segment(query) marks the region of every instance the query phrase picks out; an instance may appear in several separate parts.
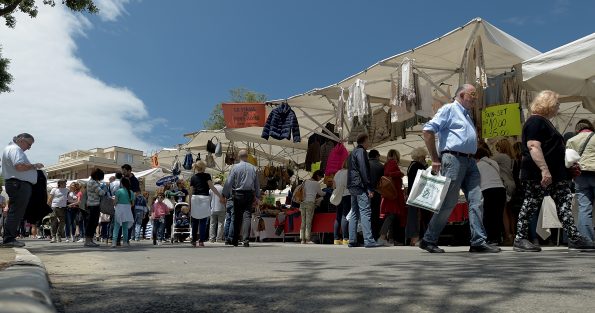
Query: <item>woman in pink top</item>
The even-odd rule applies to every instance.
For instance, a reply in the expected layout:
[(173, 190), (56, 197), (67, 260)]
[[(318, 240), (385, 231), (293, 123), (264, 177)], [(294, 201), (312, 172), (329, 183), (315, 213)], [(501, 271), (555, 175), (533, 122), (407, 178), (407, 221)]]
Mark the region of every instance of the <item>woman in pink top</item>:
[(159, 239), (159, 244), (163, 243), (164, 237), (165, 216), (169, 213), (169, 208), (163, 201), (165, 197), (164, 193), (160, 192), (157, 195), (157, 202), (154, 203), (151, 208), (151, 218), (153, 221), (153, 231), (152, 229), (153, 234), (152, 236), (154, 245), (157, 245), (157, 239)]

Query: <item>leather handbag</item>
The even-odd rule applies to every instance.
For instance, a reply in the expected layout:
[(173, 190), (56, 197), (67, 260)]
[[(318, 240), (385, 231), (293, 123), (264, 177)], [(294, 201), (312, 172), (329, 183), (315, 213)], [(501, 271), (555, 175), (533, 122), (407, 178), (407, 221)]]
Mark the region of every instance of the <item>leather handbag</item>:
[(225, 157), (225, 164), (227, 165), (231, 165), (235, 164), (236, 156), (235, 150), (233, 145), (231, 142), (227, 149)]
[(296, 203), (302, 203), (305, 197), (304, 185), (303, 183), (299, 185), (298, 185), (293, 194), (293, 196), (292, 201)]
[(213, 136), (212, 138), (207, 141), (207, 143), (206, 148), (207, 152), (211, 153), (215, 153), (216, 151), (216, 145), (213, 141), (216, 139), (218, 143), (218, 141), (217, 137)]
[(215, 157), (221, 157), (223, 153), (222, 150), (222, 145), (220, 141), (218, 141), (215, 147), (215, 149), (214, 153)]
[(104, 195), (100, 197), (100, 212), (106, 214), (110, 215), (114, 215), (115, 213), (114, 200), (113, 202), (112, 198), (107, 195)]
[(396, 188), (393, 183), (391, 178), (387, 176), (382, 176), (379, 181), (376, 190), (381, 194), (383, 198), (387, 199), (392, 200), (396, 199), (397, 192)]

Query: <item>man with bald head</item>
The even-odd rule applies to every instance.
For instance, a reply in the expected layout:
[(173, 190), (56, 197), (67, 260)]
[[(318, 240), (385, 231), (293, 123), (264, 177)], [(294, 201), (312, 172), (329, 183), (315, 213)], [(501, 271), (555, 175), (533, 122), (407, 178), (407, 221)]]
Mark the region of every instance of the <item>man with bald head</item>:
[[(480, 186), (480, 175), (474, 156), (477, 150), (477, 132), (470, 114), (477, 97), (475, 87), (466, 83), (457, 89), (454, 102), (443, 106), (429, 122), (423, 128), (424, 139), (432, 160), (432, 170), (436, 173), (440, 172), (444, 176), (450, 178), (451, 182), (443, 204), (438, 213), (433, 215), (419, 247), (431, 253), (441, 253), (445, 251), (437, 246), (438, 239), (449, 218), (453, 209), (458, 202), (459, 192), (462, 188), (469, 206), (469, 221), (471, 232), (470, 252), (500, 252), (500, 248), (489, 245), (486, 241), (486, 232), (482, 222), (483, 218), (482, 192)], [(438, 136), (438, 148), (436, 144), (436, 136)]]
[(223, 191), (223, 195), (227, 197), (231, 196), (233, 200), (233, 228), (230, 228), (232, 240), (231, 244), (238, 247), (240, 228), (242, 231), (243, 247), (249, 247), (249, 240), (251, 221), (251, 210), (254, 203), (260, 199), (260, 188), (255, 166), (247, 162), (249, 153), (245, 150), (240, 150), (238, 154), (240, 162), (234, 165), (225, 183)]

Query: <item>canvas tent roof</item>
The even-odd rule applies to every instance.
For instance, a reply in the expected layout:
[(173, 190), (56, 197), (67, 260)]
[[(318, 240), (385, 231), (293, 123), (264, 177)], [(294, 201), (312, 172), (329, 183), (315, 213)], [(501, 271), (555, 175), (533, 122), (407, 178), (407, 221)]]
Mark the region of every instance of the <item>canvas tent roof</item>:
[[(346, 89), (358, 79), (367, 80), (366, 93), (377, 99), (390, 99), (390, 78), (405, 57), (413, 59), (417, 71), (422, 76), (432, 81), (434, 89), (440, 92), (447, 93), (441, 83), (452, 85), (455, 89), (465, 77), (465, 66), (466, 51), (476, 38), (480, 37), (482, 41), (484, 59), (488, 76), (495, 76), (510, 70), (514, 65), (539, 54), (537, 50), (499, 29), (481, 18), (475, 18), (463, 26), (453, 30), (440, 37), (422, 45), (380, 61), (364, 70), (337, 83), (326, 87), (312, 90), (289, 98), (272, 101), (276, 103), (287, 101), (295, 111), (309, 112), (315, 110), (328, 113), (323, 118), (333, 118), (335, 113), (335, 104), (338, 98), (341, 88)], [(409, 159), (408, 155), (413, 147), (424, 146), (421, 136), (420, 127), (415, 127), (413, 133), (404, 140), (400, 139), (383, 143), (376, 147), (381, 153), (385, 153), (391, 148), (399, 149), (404, 159)], [(306, 116), (302, 113), (302, 118), (298, 118), (300, 125)]]
[(380, 61), (360, 72), (345, 79), (340, 82), (321, 89), (315, 89), (300, 95), (294, 96), (287, 99), (288, 103), (293, 107), (312, 108), (334, 110), (325, 96), (331, 99), (337, 99), (340, 88), (347, 88), (354, 83), (356, 79), (362, 79), (372, 83), (366, 85), (366, 94), (376, 97), (390, 98), (390, 84), (388, 80), (405, 57), (415, 60), (416, 67), (430, 77), (437, 86), (441, 83), (458, 86), (466, 69), (463, 68), (466, 50), (476, 37), (481, 37), (483, 46), (487, 75), (497, 75), (511, 69), (512, 66), (541, 53), (528, 45), (497, 28), (481, 18), (475, 18), (463, 26), (429, 42), (410, 50), (403, 52)]
[(585, 98), (583, 102), (586, 108), (595, 113), (595, 32), (589, 35), (567, 44), (527, 60), (522, 63), (522, 72), (523, 80), (527, 87), (536, 90), (542, 90), (547, 89), (555, 91), (563, 95), (570, 96), (580, 96)]
[(289, 159), (299, 164), (305, 162), (305, 144), (301, 143), (293, 144), (292, 141), (284, 141), (277, 144), (260, 138), (262, 128), (257, 132), (249, 133), (250, 128), (246, 128), (241, 134), (234, 136), (234, 129), (218, 130), (203, 130), (183, 135), (188, 138), (188, 142), (180, 145), (176, 148), (164, 148), (156, 153), (161, 167), (170, 169), (176, 156), (182, 164), (188, 148), (192, 153), (195, 160), (199, 152), (203, 161), (207, 155), (206, 144), (211, 138), (215, 143), (218, 141), (222, 143), (222, 148), (223, 154), (220, 158), (213, 155), (217, 167), (213, 169), (208, 169), (210, 173), (215, 174), (228, 171), (230, 167), (225, 165), (224, 160), (227, 149), (232, 141), (235, 149), (245, 149), (249, 147), (250, 152), (255, 154), (260, 164), (266, 164), (270, 161), (277, 163), (286, 164)]

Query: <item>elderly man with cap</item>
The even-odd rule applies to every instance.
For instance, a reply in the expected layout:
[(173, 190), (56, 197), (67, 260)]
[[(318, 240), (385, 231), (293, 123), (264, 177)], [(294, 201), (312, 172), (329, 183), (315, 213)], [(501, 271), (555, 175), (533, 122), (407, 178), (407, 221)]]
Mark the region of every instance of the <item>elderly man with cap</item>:
[(238, 154), (240, 162), (234, 165), (225, 183), (223, 191), (223, 195), (231, 195), (233, 199), (234, 215), (233, 226), (232, 245), (238, 246), (240, 228), (242, 230), (243, 246), (249, 248), (249, 238), (251, 223), (251, 210), (253, 205), (260, 197), (260, 188), (258, 179), (256, 173), (256, 168), (251, 164), (247, 162), (249, 153), (245, 150), (240, 150)]
[(34, 140), (33, 136), (27, 133), (23, 133), (14, 137), (11, 143), (4, 149), (2, 157), (2, 175), (5, 180), (5, 188), (10, 201), (10, 205), (4, 230), (2, 247), (24, 247), (25, 243), (16, 240), (18, 227), (24, 215), (32, 194), (33, 185), (37, 182), (37, 169), (43, 168), (43, 164), (38, 163), (34, 164), (30, 162), (24, 152), (32, 147)]

